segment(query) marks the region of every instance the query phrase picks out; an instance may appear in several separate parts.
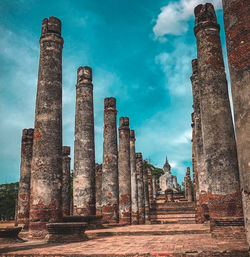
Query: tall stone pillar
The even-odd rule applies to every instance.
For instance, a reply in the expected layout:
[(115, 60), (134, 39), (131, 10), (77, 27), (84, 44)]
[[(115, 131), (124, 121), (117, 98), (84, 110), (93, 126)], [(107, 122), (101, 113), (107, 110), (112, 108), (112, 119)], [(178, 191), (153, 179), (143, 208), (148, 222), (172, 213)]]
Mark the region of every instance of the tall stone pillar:
[(131, 224), (135, 224), (134, 225), (138, 224), (139, 220), (138, 219), (139, 212), (138, 211), (138, 185), (137, 181), (136, 164), (135, 144), (135, 134), (134, 130), (130, 130), (130, 160), (131, 178), (131, 200), (132, 206), (131, 211)]
[(95, 183), (96, 201), (96, 215), (101, 215), (102, 213), (102, 164), (95, 164)]
[(71, 158), (69, 157), (70, 153), (70, 147), (68, 146), (63, 146), (62, 151), (63, 155), (62, 164), (62, 214), (63, 216), (70, 215), (70, 204), (71, 200), (70, 183), (70, 164)]
[(208, 188), (209, 184), (208, 177), (208, 172), (209, 172), (206, 168), (203, 150), (202, 127), (200, 105), (201, 107), (200, 98), (200, 85), (198, 73), (198, 59), (193, 59), (192, 62), (192, 75), (190, 78), (192, 84), (193, 102), (194, 115), (193, 116), (194, 120), (193, 137), (193, 150), (196, 166), (196, 198), (197, 202), (196, 203), (196, 220), (198, 223), (202, 223), (209, 219), (208, 202)]
[(144, 192), (145, 208), (145, 223), (148, 224), (150, 223), (150, 210), (149, 199), (149, 195), (148, 178), (148, 170), (149, 169), (145, 168), (143, 170), (143, 176), (144, 188)]
[(47, 234), (46, 229), (46, 223), (50, 220), (56, 220), (61, 218), (61, 199), (62, 177), (62, 57), (63, 39), (61, 36), (61, 21), (54, 17), (43, 19), (42, 26), (42, 30), (40, 40), (40, 53), (39, 68), (37, 90), (33, 147), (33, 152), (31, 170), (31, 184), (30, 207), (30, 224), (29, 229), (33, 237), (43, 237)]
[(236, 134), (237, 150), (239, 167), (241, 190), (242, 195), (243, 209), (248, 242), (250, 245), (250, 167), (249, 163), (250, 149), (250, 100), (250, 92), (249, 88), (250, 82), (250, 34), (250, 26), (249, 11), (250, 5), (248, 0), (234, 0), (228, 1), (222, 0), (223, 5), (224, 23), (226, 38), (229, 67), (230, 74), (233, 105)]
[(185, 198), (189, 201), (187, 202), (192, 202), (192, 193), (191, 182), (190, 171), (190, 167), (187, 167), (186, 176), (184, 180), (185, 188)]
[(211, 231), (226, 233), (228, 225), (239, 223), (239, 227), (235, 226), (236, 229), (241, 227), (243, 215), (239, 181), (239, 177), (236, 146), (231, 111), (229, 101), (227, 85), (219, 32), (220, 28), (217, 22), (216, 15), (212, 4), (206, 4), (204, 5), (198, 5), (195, 9), (195, 26), (194, 30), (197, 41), (198, 66), (200, 85), (200, 95), (203, 139), (203, 145), (206, 163), (206, 168), (209, 173), (209, 184), (208, 191), (209, 203), (210, 225)]
[(119, 124), (119, 143), (118, 164), (118, 168), (119, 190), (119, 224), (131, 224), (131, 184), (130, 161), (130, 140), (129, 117), (120, 117)]
[(153, 199), (155, 202), (157, 195), (157, 185), (156, 178), (153, 174), (152, 179), (152, 191)]
[(77, 74), (76, 95), (75, 124), (74, 160), (74, 168), (73, 191), (74, 211), (74, 215), (96, 215), (95, 202), (95, 155), (94, 132), (94, 121), (93, 98), (92, 69), (86, 66), (78, 68)]
[(116, 99), (112, 97), (104, 99), (104, 130), (103, 134), (104, 138), (103, 147), (103, 153), (102, 176), (102, 214), (104, 220), (110, 223), (117, 223), (118, 221), (119, 192), (118, 183), (118, 162), (117, 139), (117, 120)]
[(150, 169), (148, 169), (148, 182), (149, 196), (149, 200), (150, 207), (151, 209), (151, 205), (153, 200), (153, 192), (152, 177), (152, 173)]
[(192, 145), (192, 162), (193, 178), (193, 184), (194, 196), (194, 200), (196, 204), (196, 198), (197, 184), (196, 186), (197, 182), (197, 174), (196, 176), (197, 172), (197, 165), (195, 149), (195, 134), (194, 117), (194, 111), (191, 116), (192, 117), (192, 121), (191, 125), (192, 129), (192, 141), (191, 139)]
[(138, 206), (139, 220), (139, 224), (145, 224), (145, 205), (144, 188), (143, 171), (142, 154), (140, 153), (136, 153), (136, 169), (137, 173), (138, 189)]
[(23, 129), (22, 133), (21, 150), (21, 158), (20, 175), (20, 179), (18, 192), (17, 211), (17, 224), (23, 227), (23, 229), (27, 230), (29, 225), (30, 193), (30, 187), (31, 165), (32, 157), (33, 139), (34, 129)]

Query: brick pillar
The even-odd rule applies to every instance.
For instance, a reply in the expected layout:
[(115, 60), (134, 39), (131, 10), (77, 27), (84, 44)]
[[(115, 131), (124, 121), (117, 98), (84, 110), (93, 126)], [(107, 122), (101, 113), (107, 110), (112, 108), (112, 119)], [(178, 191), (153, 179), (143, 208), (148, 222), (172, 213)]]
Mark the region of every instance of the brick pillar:
[(192, 62), (192, 75), (190, 78), (192, 84), (193, 102), (194, 115), (193, 116), (194, 121), (193, 136), (193, 148), (192, 148), (194, 152), (197, 172), (196, 173), (196, 220), (198, 223), (202, 223), (206, 221), (209, 217), (208, 204), (208, 188), (209, 184), (208, 177), (208, 171), (205, 167), (204, 157), (203, 152), (202, 126), (201, 118), (200, 105), (200, 88), (198, 72), (198, 59), (193, 59)]
[(103, 147), (103, 154), (102, 177), (102, 214), (104, 220), (110, 223), (118, 223), (118, 211), (119, 199), (118, 176), (118, 162), (117, 139), (117, 120), (116, 99), (112, 97), (104, 99), (104, 130), (103, 134), (104, 138)]
[(194, 200), (196, 204), (196, 196), (197, 192), (196, 194), (197, 188), (197, 165), (195, 149), (195, 134), (194, 117), (194, 111), (191, 116), (192, 120), (191, 126), (192, 128), (192, 141), (191, 139), (192, 145), (192, 163), (193, 179), (193, 184), (194, 196)]
[(131, 184), (130, 161), (130, 140), (129, 117), (120, 117), (119, 124), (119, 143), (118, 164), (118, 168), (119, 190), (119, 224), (131, 224)]
[(21, 150), (21, 158), (20, 175), (20, 179), (18, 192), (17, 211), (17, 224), (23, 227), (23, 229), (27, 230), (29, 225), (29, 211), (30, 191), (30, 187), (31, 165), (32, 157), (33, 137), (34, 129), (29, 128), (31, 129), (23, 129), (22, 133)]
[(198, 5), (195, 9), (195, 26), (194, 30), (197, 41), (198, 66), (200, 85), (200, 94), (203, 140), (203, 145), (206, 163), (206, 168), (209, 173), (209, 186), (208, 190), (209, 204), (210, 224), (211, 232), (215, 231), (223, 233), (227, 231), (226, 224), (230, 225), (236, 222), (240, 224), (243, 217), (242, 208), (236, 147), (233, 125), (230, 106), (223, 58), (219, 32), (220, 28), (217, 22), (216, 15), (212, 4), (206, 4), (204, 5)]
[(192, 193), (191, 182), (190, 171), (190, 167), (187, 167), (186, 176), (184, 180), (185, 181), (184, 185), (185, 183), (185, 198), (189, 201), (187, 202), (192, 202)]
[(74, 169), (73, 192), (74, 211), (74, 215), (96, 215), (95, 202), (95, 155), (94, 132), (94, 122), (93, 99), (92, 68), (86, 66), (84, 67), (79, 67), (77, 73), (76, 96), (75, 123), (75, 131), (74, 154)]
[(96, 201), (96, 215), (101, 215), (102, 213), (102, 164), (95, 164), (95, 183)]
[(152, 177), (152, 173), (150, 169), (148, 169), (148, 182), (149, 196), (149, 204), (151, 209), (151, 205), (153, 200), (153, 192)]
[(68, 146), (63, 146), (62, 151), (63, 155), (62, 164), (62, 214), (63, 216), (70, 215), (70, 204), (71, 200), (70, 177), (70, 164), (71, 158), (69, 157), (70, 153), (70, 147)]
[(145, 208), (145, 222), (146, 224), (150, 224), (150, 210), (149, 199), (149, 195), (148, 178), (148, 170), (147, 168), (143, 168), (143, 176), (144, 188), (144, 192)]
[(157, 185), (156, 178), (153, 174), (152, 179), (152, 191), (153, 199), (155, 202), (157, 195)]
[(29, 229), (32, 236), (42, 238), (47, 234), (46, 227), (46, 223), (50, 220), (56, 220), (61, 218), (61, 198), (62, 176), (62, 57), (63, 39), (61, 36), (61, 21), (54, 17), (43, 19), (42, 26), (42, 30), (40, 40), (40, 53), (39, 68), (37, 89), (33, 149), (31, 171), (31, 184), (30, 207), (30, 224)]
[(249, 88), (250, 82), (250, 28), (249, 11), (250, 5), (248, 0), (234, 0), (228, 1), (222, 0), (223, 5), (224, 23), (226, 36), (227, 50), (229, 66), (234, 114), (238, 158), (240, 178), (244, 216), (248, 242), (250, 245), (250, 175), (249, 177), (250, 171), (249, 159), (250, 153), (250, 100), (250, 92)]
[(139, 220), (139, 224), (145, 224), (145, 204), (144, 189), (143, 172), (142, 154), (140, 153), (136, 153), (136, 167), (138, 186), (138, 202)]
[(130, 130), (130, 160), (131, 178), (131, 200), (132, 204), (131, 213), (131, 224), (138, 224), (138, 213), (139, 215), (138, 208), (138, 185), (137, 181), (136, 164), (135, 144), (135, 134), (134, 130)]

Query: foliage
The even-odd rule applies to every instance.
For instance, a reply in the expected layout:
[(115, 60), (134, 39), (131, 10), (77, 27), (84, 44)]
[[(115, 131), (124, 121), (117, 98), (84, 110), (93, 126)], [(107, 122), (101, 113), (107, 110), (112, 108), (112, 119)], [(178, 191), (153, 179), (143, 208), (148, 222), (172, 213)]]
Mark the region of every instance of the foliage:
[(164, 173), (163, 169), (155, 167), (155, 166), (150, 163), (150, 159), (145, 159), (147, 160), (143, 160), (143, 168), (146, 169), (144, 168), (149, 168), (151, 171), (152, 175), (156, 176), (157, 180), (158, 180), (160, 176), (164, 174)]
[(16, 183), (4, 184), (0, 185), (0, 220), (7, 220), (14, 219), (15, 215), (16, 202), (18, 193), (18, 187), (19, 183), (17, 181)]

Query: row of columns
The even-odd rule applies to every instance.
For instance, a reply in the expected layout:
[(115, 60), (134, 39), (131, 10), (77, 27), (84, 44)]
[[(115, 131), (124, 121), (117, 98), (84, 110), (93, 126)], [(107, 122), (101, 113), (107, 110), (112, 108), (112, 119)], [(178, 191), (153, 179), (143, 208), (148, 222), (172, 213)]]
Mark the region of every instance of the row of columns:
[[(95, 163), (94, 121), (93, 98), (92, 69), (86, 66), (77, 69), (76, 98), (75, 122), (74, 161), (73, 196), (73, 214), (83, 216), (101, 214), (104, 220), (110, 223), (133, 224), (141, 224), (149, 220), (148, 170), (143, 169), (142, 157), (141, 153), (135, 153), (135, 138), (134, 131), (129, 129), (129, 117), (121, 117), (119, 121), (119, 152), (117, 148), (117, 120), (116, 99), (111, 97), (104, 100), (104, 127), (103, 160), (102, 166)], [(59, 221), (62, 217), (71, 213), (70, 172), (70, 147), (66, 146), (62, 147), (62, 57), (63, 39), (61, 35), (61, 21), (54, 17), (43, 20), (40, 41), (40, 54), (34, 129), (24, 129), (22, 139), (20, 184), (18, 198), (18, 223), (29, 229), (32, 236), (43, 238), (46, 234), (46, 226), (47, 222)]]
[[(197, 222), (203, 222), (210, 219), (210, 227), (212, 232), (217, 231), (231, 233), (227, 226), (234, 225), (235, 230), (242, 231), (243, 219), (241, 191), (243, 192), (247, 181), (242, 180), (243, 176), (249, 175), (249, 168), (243, 168), (246, 162), (245, 154), (245, 150), (249, 152), (249, 147), (242, 147), (241, 140), (237, 140), (237, 145), (240, 144), (237, 159), (237, 154), (236, 143), (228, 93), (228, 88), (219, 33), (220, 27), (217, 21), (215, 12), (212, 4), (198, 5), (195, 9), (195, 24), (194, 31), (197, 42), (197, 59), (192, 61), (193, 73), (191, 77), (193, 96), (194, 119), (193, 144), (193, 154), (195, 162), (196, 198)], [(248, 74), (248, 81), (243, 71), (249, 63), (242, 54), (242, 50), (236, 45), (242, 41), (238, 37), (236, 42), (236, 36), (232, 33), (237, 31), (236, 27), (236, 15), (240, 21), (238, 10), (234, 4), (238, 3), (242, 12), (244, 3), (237, 1), (223, 1), (225, 27), (227, 38), (227, 43), (229, 58), (237, 66), (236, 70), (240, 74), (236, 81), (231, 67), (230, 71), (231, 79), (234, 85), (241, 93), (236, 92), (238, 99), (236, 102), (233, 95), (233, 104), (236, 105), (235, 115), (238, 119), (238, 128), (236, 125), (236, 133), (240, 138), (244, 136), (244, 144), (250, 137), (244, 132), (247, 127), (249, 128), (249, 101), (244, 101), (245, 97), (243, 92), (247, 93), (245, 89), (247, 80), (249, 83), (249, 71)], [(238, 160), (242, 161), (241, 181), (241, 186), (242, 190), (240, 190), (240, 180), (239, 175)], [(240, 56), (235, 56), (235, 49), (232, 51), (233, 45), (240, 50)], [(245, 217), (249, 216), (249, 209), (245, 209)], [(241, 114), (238, 109), (240, 96), (242, 101), (240, 104)], [(236, 61), (229, 55), (233, 52), (234, 58), (238, 57)], [(237, 36), (241, 36), (244, 43), (244, 37), (243, 32)], [(248, 231), (248, 220), (245, 224)], [(229, 22), (230, 16), (232, 24)], [(247, 206), (247, 200), (245, 202)]]

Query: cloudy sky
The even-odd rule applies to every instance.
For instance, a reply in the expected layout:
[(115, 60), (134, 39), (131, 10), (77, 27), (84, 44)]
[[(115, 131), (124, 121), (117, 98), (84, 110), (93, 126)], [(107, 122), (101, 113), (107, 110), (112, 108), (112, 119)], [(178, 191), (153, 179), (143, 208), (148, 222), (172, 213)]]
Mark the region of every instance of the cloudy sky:
[(76, 70), (80, 66), (91, 66), (93, 70), (95, 125), (96, 162), (102, 162), (103, 125), (103, 106), (104, 98), (112, 96), (117, 98), (118, 119), (122, 116), (129, 116), (131, 129), (135, 129), (136, 137), (136, 151), (143, 153), (144, 158), (149, 158), (155, 166), (162, 167), (167, 155), (174, 174), (178, 176), (178, 181), (182, 182), (187, 166), (191, 166), (191, 127), (192, 97), (191, 86), (189, 78), (191, 74), (191, 60), (196, 57), (196, 44), (193, 32), (194, 17), (193, 12), (194, 7), (200, 3), (211, 2), (215, 4), (218, 20), (221, 25), (221, 36), (223, 47), (225, 43), (221, 5), (220, 0), (136, 0), (104, 0), (73, 0), (35, 0), (31, 1), (19, 0), (0, 0), (0, 121), (0, 183), (16, 182), (19, 178), (21, 133), (23, 128), (33, 127), (34, 121), (35, 101), (39, 55), (39, 41), (42, 19), (54, 15), (62, 20), (62, 35), (64, 39), (63, 60), (63, 145), (71, 145), (73, 153)]

